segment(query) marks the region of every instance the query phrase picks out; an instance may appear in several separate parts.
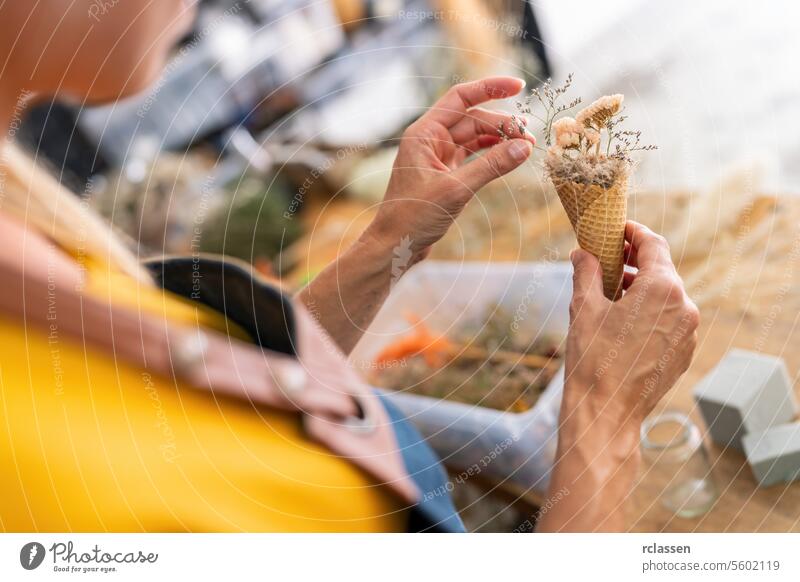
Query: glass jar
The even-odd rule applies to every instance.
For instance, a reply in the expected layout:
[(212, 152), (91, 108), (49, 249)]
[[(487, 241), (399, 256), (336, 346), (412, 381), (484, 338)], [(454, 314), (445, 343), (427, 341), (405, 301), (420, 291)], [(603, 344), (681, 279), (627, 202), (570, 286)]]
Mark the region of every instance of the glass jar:
[(718, 496), (716, 488), (711, 477), (710, 464), (704, 447), (700, 430), (685, 414), (675, 411), (667, 411), (644, 420), (641, 431), (641, 442), (644, 465), (644, 473), (642, 478), (659, 497), (662, 504), (680, 517), (690, 518), (699, 516), (705, 513), (712, 507)]

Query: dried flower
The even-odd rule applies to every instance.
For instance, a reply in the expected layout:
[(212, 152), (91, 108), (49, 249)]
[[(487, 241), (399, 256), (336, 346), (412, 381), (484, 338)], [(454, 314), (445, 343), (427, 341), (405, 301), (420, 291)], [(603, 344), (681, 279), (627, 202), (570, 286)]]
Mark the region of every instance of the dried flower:
[(586, 127), (590, 127), (599, 131), (616, 115), (620, 112), (622, 103), (624, 98), (623, 94), (616, 94), (599, 98), (590, 105), (579, 112), (576, 116), (577, 121)]
[[(659, 149), (654, 145), (640, 145), (641, 131), (625, 131), (611, 132), (607, 149), (607, 155), (630, 163), (632, 161), (629, 154), (635, 151), (651, 151)], [(610, 153), (612, 143), (615, 139), (620, 143), (614, 144), (614, 153)]]
[[(517, 108), (520, 114), (525, 114), (533, 116), (542, 123), (546, 143), (548, 146), (552, 145), (551, 136), (552, 125), (557, 115), (575, 107), (581, 103), (581, 99), (577, 98), (567, 104), (559, 104), (558, 101), (568, 90), (572, 83), (573, 75), (570, 73), (562, 86), (553, 88), (551, 79), (549, 79), (538, 88), (534, 88), (525, 99), (524, 103), (517, 103)], [(539, 117), (533, 114), (531, 105), (534, 99), (538, 101), (544, 109), (544, 117)]]
[(601, 135), (599, 131), (593, 128), (589, 127), (585, 127), (583, 130), (583, 134), (589, 148), (598, 145), (600, 141)]
[[(632, 163), (629, 153), (636, 151), (650, 151), (658, 148), (652, 145), (640, 146), (641, 131), (622, 131), (617, 128), (626, 118), (621, 112), (624, 96), (620, 94), (601, 97), (572, 117), (557, 117), (562, 113), (577, 106), (581, 101), (579, 97), (564, 105), (558, 103), (573, 83), (571, 73), (561, 87), (553, 87), (550, 78), (539, 87), (532, 90), (523, 102), (516, 102), (517, 115), (512, 116), (510, 128), (499, 125), (498, 134), (505, 139), (512, 137), (515, 132), (526, 133), (523, 120), (528, 116), (535, 119), (541, 124), (546, 143), (548, 156), (586, 162), (594, 166), (609, 161)], [(534, 100), (545, 110), (542, 115), (533, 112)]]
[(563, 117), (552, 123), (555, 145), (563, 149), (577, 148), (580, 147), (581, 139), (583, 135), (583, 128), (573, 117)]
[(508, 128), (504, 122), (500, 122), (497, 127), (497, 134), (503, 141), (515, 138), (524, 137), (527, 132), (526, 130), (527, 120), (520, 116), (512, 115), (509, 126)]

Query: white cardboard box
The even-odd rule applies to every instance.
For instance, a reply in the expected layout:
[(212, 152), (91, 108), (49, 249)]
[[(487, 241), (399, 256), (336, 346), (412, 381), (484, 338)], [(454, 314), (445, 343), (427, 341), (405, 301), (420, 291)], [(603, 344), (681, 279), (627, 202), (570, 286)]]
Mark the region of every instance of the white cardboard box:
[(797, 407), (791, 384), (785, 364), (781, 358), (740, 349), (731, 349), (711, 372), (704, 377), (695, 388), (694, 395), (713, 440), (720, 445), (743, 450), (742, 439), (746, 434), (765, 430), (773, 426), (791, 421), (795, 415)]
[(800, 421), (777, 426), (763, 431), (747, 434), (743, 439), (744, 448), (750, 465), (756, 479), (761, 487), (766, 487), (774, 484), (791, 482), (800, 478)]

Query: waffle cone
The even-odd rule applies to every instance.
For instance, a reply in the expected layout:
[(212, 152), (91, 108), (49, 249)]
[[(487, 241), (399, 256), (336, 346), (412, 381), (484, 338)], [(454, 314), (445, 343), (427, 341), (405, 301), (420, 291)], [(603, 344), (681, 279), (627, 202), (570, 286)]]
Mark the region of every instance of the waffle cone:
[(601, 264), (604, 294), (609, 300), (616, 300), (621, 296), (624, 265), (624, 236), (627, 207), (627, 172), (622, 172), (610, 187), (605, 187), (595, 184), (585, 184), (567, 180), (553, 180), (556, 191), (574, 229), (580, 247), (596, 256)]

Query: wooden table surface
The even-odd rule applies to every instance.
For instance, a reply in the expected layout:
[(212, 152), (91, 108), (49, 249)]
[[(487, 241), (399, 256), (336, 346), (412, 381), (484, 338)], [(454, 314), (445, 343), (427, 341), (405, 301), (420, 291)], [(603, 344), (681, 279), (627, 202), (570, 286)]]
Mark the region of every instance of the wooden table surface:
[[(800, 532), (800, 482), (761, 488), (757, 486), (743, 454), (733, 449), (723, 450), (705, 438), (705, 442), (712, 470), (711, 475), (721, 495), (712, 509), (701, 517), (690, 519), (677, 517), (661, 506), (658, 496), (661, 486), (643, 479), (632, 496), (629, 512), (631, 530), (649, 532), (691, 532)], [(755, 350), (760, 346), (762, 352), (780, 354), (786, 361), (791, 376), (797, 387), (797, 373), (800, 368), (800, 352), (792, 347), (800, 344), (800, 329), (796, 313), (779, 314), (771, 326), (769, 336), (764, 339), (764, 324), (762, 320), (723, 310), (703, 309), (703, 322), (699, 334), (699, 350), (691, 368), (664, 402), (663, 407), (687, 412), (705, 433), (705, 426), (691, 395), (692, 388), (703, 375), (712, 369), (731, 346)]]

